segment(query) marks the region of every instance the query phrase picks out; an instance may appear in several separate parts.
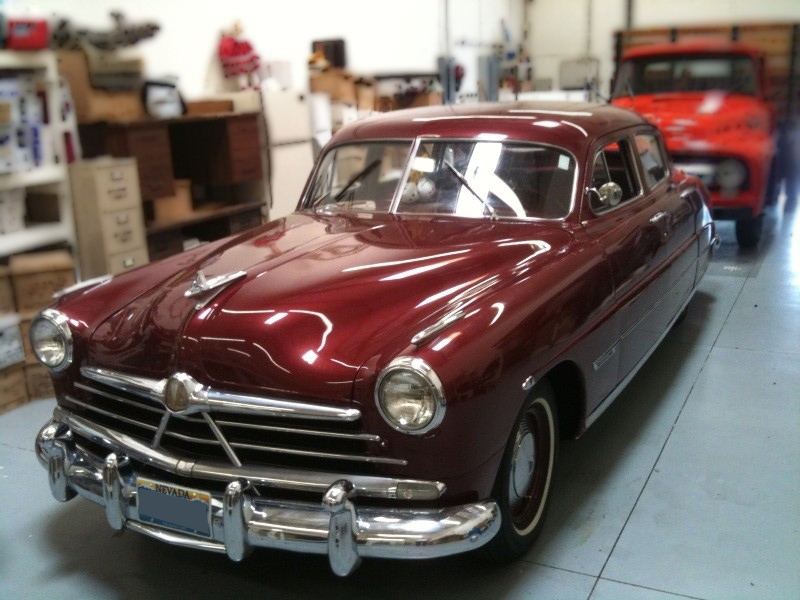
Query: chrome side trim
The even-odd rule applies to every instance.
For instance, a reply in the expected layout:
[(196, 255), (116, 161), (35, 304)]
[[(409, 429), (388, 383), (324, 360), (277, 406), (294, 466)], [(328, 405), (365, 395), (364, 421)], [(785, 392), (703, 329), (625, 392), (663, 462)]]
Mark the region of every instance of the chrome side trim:
[(659, 338), (630, 372), (604, 400), (585, 418), (585, 429), (592, 425), (621, 393), (628, 384), (638, 372), (670, 331), (674, 324), (693, 297), (698, 287), (694, 287), (691, 292)]
[(103, 457), (92, 455), (73, 442), (71, 430), (65, 424), (52, 421), (43, 427), (36, 439), (36, 455), (54, 470), (53, 477), (65, 489), (53, 488), (53, 494), (61, 501), (79, 495), (104, 507), (111, 527), (115, 529), (126, 527), (166, 542), (188, 547), (226, 553), (232, 560), (239, 561), (248, 555), (255, 546), (327, 555), (332, 569), (337, 575), (347, 575), (355, 569), (362, 557), (377, 557), (415, 559), (441, 557), (475, 549), (490, 541), (500, 529), (501, 519), (498, 505), (490, 500), (440, 508), (370, 508), (357, 506), (358, 486), (351, 480), (344, 478), (331, 481), (318, 502), (273, 501), (256, 495), (251, 482), (243, 478), (229, 479), (224, 494), (211, 492), (209, 538), (204, 538), (141, 522), (136, 498), (137, 474), (126, 454), (113, 452)]
[(607, 350), (599, 357), (594, 361), (593, 365), (594, 371), (598, 371), (616, 352), (617, 346), (620, 342), (618, 340), (612, 347)]
[[(241, 414), (256, 414), (264, 416), (351, 422), (360, 419), (361, 411), (355, 408), (341, 408), (332, 406), (228, 392), (199, 385), (200, 391), (192, 396), (189, 407), (176, 415), (184, 415), (204, 411), (224, 411)], [(165, 390), (168, 379), (158, 380), (126, 374), (99, 367), (83, 366), (80, 372), (85, 378), (150, 399), (165, 407)]]
[[(127, 435), (94, 423), (58, 405), (54, 412), (54, 419), (80, 436), (107, 447), (111, 451), (124, 453), (133, 458), (165, 471), (186, 477), (195, 477), (227, 482), (241, 477), (250, 481), (253, 485), (322, 493), (337, 480), (346, 479), (353, 483), (359, 496), (394, 499), (399, 497), (397, 488), (414, 490), (413, 496), (402, 499), (431, 500), (441, 497), (447, 488), (444, 483), (431, 481), (374, 476), (319, 472), (272, 467), (248, 466), (236, 467), (216, 461), (188, 461), (161, 449), (155, 449)], [(40, 455), (40, 460), (47, 460)]]
[(422, 330), (413, 336), (411, 340), (411, 344), (421, 344), (459, 320), (466, 316), (466, 311), (462, 310), (457, 310), (449, 313), (430, 326)]
[(97, 286), (111, 280), (113, 276), (109, 274), (107, 274), (82, 281), (57, 291), (51, 296), (55, 300), (73, 292), (86, 288)]

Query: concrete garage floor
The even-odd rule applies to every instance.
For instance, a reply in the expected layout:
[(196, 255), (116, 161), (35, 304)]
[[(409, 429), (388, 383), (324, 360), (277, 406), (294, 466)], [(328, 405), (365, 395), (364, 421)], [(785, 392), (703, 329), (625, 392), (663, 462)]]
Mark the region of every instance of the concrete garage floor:
[(447, 597), (624, 599), (715, 598), (800, 598), (800, 313), (800, 219), (779, 209), (769, 215), (761, 247), (755, 252), (738, 251), (731, 224), (721, 223), (722, 245), (691, 306), (687, 320), (672, 332), (617, 401), (579, 441), (562, 443), (559, 468), (546, 529), (534, 549), (523, 560), (500, 569), (467, 555), (427, 562), (367, 561), (350, 579), (335, 578), (323, 557), (259, 551), (239, 565), (222, 556), (171, 547), (131, 532), (113, 535), (100, 508), (80, 498), (61, 505), (51, 497), (44, 472), (32, 453), (33, 436), (52, 411), (53, 401), (33, 402), (0, 418), (0, 598), (254, 597), (383, 598)]

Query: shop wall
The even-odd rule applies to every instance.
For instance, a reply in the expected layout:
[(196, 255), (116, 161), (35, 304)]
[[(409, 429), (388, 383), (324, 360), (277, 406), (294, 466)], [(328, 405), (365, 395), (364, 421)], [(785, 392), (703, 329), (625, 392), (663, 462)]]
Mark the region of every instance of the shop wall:
[[(627, 11), (627, 0), (528, 0), (528, 18), (530, 33), (527, 46), (533, 60), (535, 78), (553, 78), (554, 87), (558, 87), (558, 72), (561, 61), (590, 55), (600, 59), (600, 90), (606, 94), (613, 69), (613, 32), (625, 27)], [(634, 0), (633, 28), (680, 26), (695, 24), (722, 24), (734, 22), (800, 22), (800, 0)]]
[[(264, 60), (290, 61), (294, 88), (307, 88), (307, 60), (313, 39), (345, 38), (347, 45), (348, 68), (357, 73), (416, 72), (435, 72), (437, 57), (445, 53), (444, 0), (406, 0), (399, 2), (372, 0), (293, 0), (288, 2), (272, 0), (69, 0), (0, 1), (8, 10), (24, 10), (35, 6), (45, 13), (71, 17), (74, 23), (91, 28), (109, 27), (109, 11), (119, 10), (133, 21), (154, 20), (163, 28), (155, 39), (140, 43), (138, 50), (144, 58), (149, 76), (178, 75), (185, 97), (196, 97), (216, 87), (220, 78), (215, 52), (221, 31), (239, 19), (244, 27), (244, 34)], [(452, 43), (464, 39), (477, 43), (496, 43), (502, 40), (501, 18), (506, 20), (518, 40), (522, 30), (525, 0), (450, 0), (450, 39)]]

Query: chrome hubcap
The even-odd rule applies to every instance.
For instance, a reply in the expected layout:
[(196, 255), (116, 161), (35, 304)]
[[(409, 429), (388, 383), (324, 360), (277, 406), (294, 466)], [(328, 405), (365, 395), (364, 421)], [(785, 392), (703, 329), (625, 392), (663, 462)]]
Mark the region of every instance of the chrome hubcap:
[(511, 475), (509, 485), (509, 498), (512, 505), (529, 495), (529, 491), (535, 468), (535, 439), (525, 422), (518, 431), (513, 454)]

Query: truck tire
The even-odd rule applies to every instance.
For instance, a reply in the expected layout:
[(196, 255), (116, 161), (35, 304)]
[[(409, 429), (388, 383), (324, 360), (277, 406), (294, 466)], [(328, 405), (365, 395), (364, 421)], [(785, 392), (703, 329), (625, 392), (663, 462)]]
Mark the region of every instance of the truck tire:
[(782, 169), (780, 167), (780, 160), (776, 157), (772, 161), (770, 169), (767, 189), (765, 199), (765, 206), (772, 206), (777, 204), (779, 198), (781, 187), (781, 183), (783, 179)]
[(738, 244), (742, 248), (751, 248), (756, 246), (760, 241), (763, 225), (763, 214), (756, 217), (736, 221), (736, 236)]

